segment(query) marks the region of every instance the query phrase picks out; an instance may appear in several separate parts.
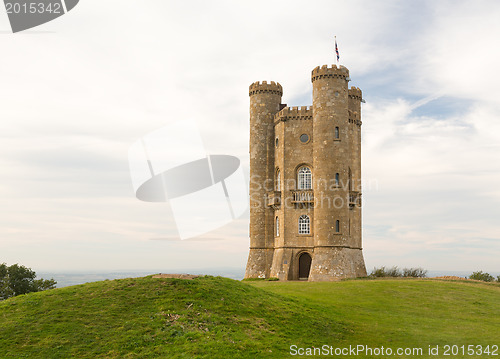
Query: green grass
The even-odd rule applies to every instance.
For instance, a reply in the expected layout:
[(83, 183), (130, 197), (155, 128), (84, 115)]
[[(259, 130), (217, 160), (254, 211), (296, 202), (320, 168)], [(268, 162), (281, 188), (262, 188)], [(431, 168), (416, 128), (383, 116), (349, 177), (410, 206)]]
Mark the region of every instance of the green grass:
[[(428, 279), (383, 279), (381, 280), (354, 280), (337, 283), (305, 283), (295, 282), (273, 283), (254, 283), (258, 287), (321, 307), (332, 317), (339, 318), (349, 323), (350, 335), (334, 346), (342, 347), (360, 344), (375, 348), (382, 346), (396, 348), (421, 347), (427, 351), (429, 346), (444, 348), (444, 345), (500, 345), (500, 284), (490, 285), (473, 282), (459, 281), (444, 281)], [(472, 357), (458, 355), (453, 357)]]
[(499, 345), (500, 311), (500, 285), (471, 282), (458, 282), (431, 280), (357, 280), (326, 283), (256, 281), (240, 282), (224, 278), (206, 276), (192, 280), (140, 278), (98, 282), (25, 295), (0, 302), (0, 358), (289, 358), (291, 344), (301, 347), (318, 347), (324, 344), (335, 347), (346, 347), (359, 344), (371, 347), (422, 347), (425, 355), (429, 345)]

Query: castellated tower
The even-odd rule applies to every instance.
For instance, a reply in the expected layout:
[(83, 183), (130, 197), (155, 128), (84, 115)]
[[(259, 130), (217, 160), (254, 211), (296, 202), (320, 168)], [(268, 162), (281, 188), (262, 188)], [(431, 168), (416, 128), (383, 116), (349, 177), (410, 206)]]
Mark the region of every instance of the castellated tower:
[(278, 278), (282, 280), (297, 280), (326, 281), (344, 278), (367, 276), (362, 251), (361, 228), (361, 108), (362, 94), (359, 88), (348, 89), (349, 75), (347, 68), (326, 65), (312, 70), (313, 98), (313, 107), (290, 108), (281, 104), (282, 88), (278, 83), (256, 82), (250, 86), (250, 250), (245, 278)]
[(261, 83), (257, 82), (251, 85), (249, 90), (250, 100), (250, 165), (251, 169), (250, 194), (250, 251), (245, 277), (250, 278), (268, 278), (270, 274), (270, 269), (273, 258), (274, 246), (274, 232), (273, 227), (274, 209), (266, 204), (268, 192), (274, 188), (274, 164), (275, 160), (274, 145), (274, 117), (280, 108), (282, 93), (282, 86), (274, 82), (268, 83), (264, 81)]

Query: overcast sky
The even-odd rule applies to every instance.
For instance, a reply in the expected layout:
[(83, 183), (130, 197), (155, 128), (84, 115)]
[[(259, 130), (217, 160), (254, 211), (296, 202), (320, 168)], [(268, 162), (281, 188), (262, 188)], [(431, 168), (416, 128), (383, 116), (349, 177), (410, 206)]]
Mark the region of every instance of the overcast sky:
[(208, 152), (239, 156), (248, 175), (248, 85), (257, 80), (276, 80), (284, 86), (283, 102), (291, 106), (312, 105), (311, 70), (318, 65), (331, 64), (335, 61), (333, 35), (337, 35), (342, 64), (349, 68), (353, 86), (361, 87), (366, 102), (363, 106), (363, 245), (367, 269), (380, 265), (420, 266), (430, 270), (499, 271), (500, 245), (500, 51), (497, 46), (500, 33), (500, 1), (176, 1), (82, 0), (70, 13), (32, 30), (12, 35), (6, 13), (0, 10), (0, 92), (1, 96), (0, 115), (0, 262), (21, 263), (38, 271), (99, 270), (149, 270), (224, 267), (245, 267), (248, 251), (248, 213), (235, 222), (193, 240), (178, 241), (171, 210), (166, 204), (142, 202), (134, 197), (128, 164), (128, 150), (135, 141), (157, 129), (177, 121), (195, 121)]

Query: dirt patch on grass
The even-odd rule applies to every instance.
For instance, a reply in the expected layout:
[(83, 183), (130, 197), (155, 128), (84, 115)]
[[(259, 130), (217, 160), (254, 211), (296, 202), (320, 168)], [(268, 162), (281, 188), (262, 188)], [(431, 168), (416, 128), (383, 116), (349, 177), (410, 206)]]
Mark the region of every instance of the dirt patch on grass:
[(469, 279), (465, 277), (453, 276), (439, 276), (437, 277), (431, 277), (434, 279), (438, 279), (455, 280), (467, 280), (474, 281), (476, 280)]
[(153, 275), (152, 278), (167, 278), (186, 279), (193, 279), (199, 277), (199, 275), (183, 274), (168, 274), (158, 273), (160, 274)]

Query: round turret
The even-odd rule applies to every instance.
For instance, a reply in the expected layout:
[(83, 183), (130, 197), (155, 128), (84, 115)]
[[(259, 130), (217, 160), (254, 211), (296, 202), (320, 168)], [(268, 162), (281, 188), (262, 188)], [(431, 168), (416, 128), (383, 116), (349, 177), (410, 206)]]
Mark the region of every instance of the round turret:
[(283, 93), (283, 91), (282, 86), (278, 83), (272, 81), (269, 83), (266, 81), (261, 81), (263, 82), (258, 81), (250, 85), (249, 90), (249, 96), (251, 96), (257, 94), (267, 93), (279, 95), (281, 97)]
[(274, 245), (273, 231), (265, 230), (272, 227), (274, 214), (272, 208), (266, 205), (267, 192), (274, 189), (274, 115), (280, 110), (281, 98), (283, 91), (282, 87), (279, 83), (263, 81), (251, 84), (249, 88), (250, 104), (250, 231), (250, 251), (245, 278), (261, 278), (268, 277), (272, 260)]
[(315, 80), (326, 78), (337, 78), (345, 80), (349, 79), (349, 71), (346, 67), (342, 66), (338, 67), (333, 64), (330, 68), (327, 64), (322, 66), (317, 66), (312, 72), (311, 79), (314, 84)]
[(349, 98), (353, 100), (360, 101), (361, 103), (362, 99), (362, 92), (359, 88), (352, 86), (349, 90)]
[[(319, 246), (332, 245), (346, 245), (347, 222), (344, 213), (348, 207), (342, 203), (347, 196), (345, 189), (341, 184), (347, 182), (348, 161), (346, 156), (349, 150), (348, 113), (348, 83), (346, 79), (349, 75), (349, 71), (344, 67), (337, 68), (335, 65), (331, 67), (325, 66), (317, 67), (312, 71), (313, 95), (313, 136), (314, 140), (313, 149), (313, 160), (316, 180), (313, 181), (314, 196), (317, 200), (315, 204), (315, 244)], [(338, 232), (332, 230), (336, 225), (338, 219), (340, 228)]]

